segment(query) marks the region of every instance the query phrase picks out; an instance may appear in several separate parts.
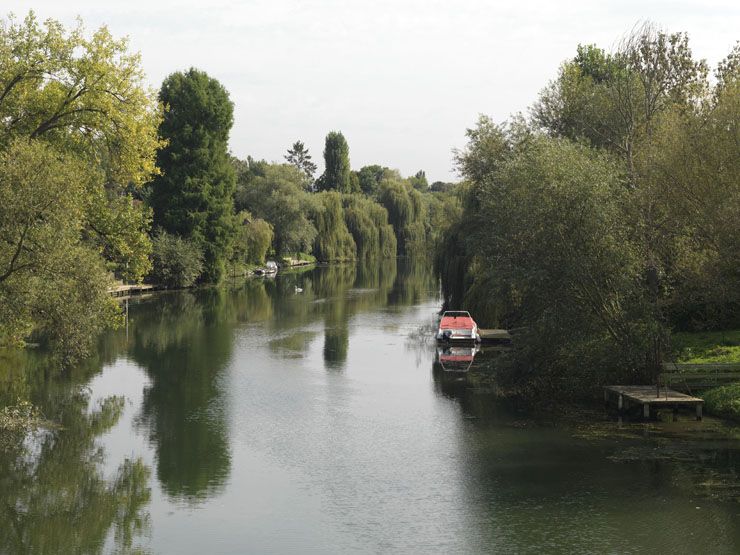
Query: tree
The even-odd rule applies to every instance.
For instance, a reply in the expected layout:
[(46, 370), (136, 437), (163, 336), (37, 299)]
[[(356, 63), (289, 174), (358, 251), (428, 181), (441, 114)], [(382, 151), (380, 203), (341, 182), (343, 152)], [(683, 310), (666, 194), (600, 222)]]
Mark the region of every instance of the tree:
[[(525, 328), (510, 359), (511, 385), (530, 393), (553, 387), (563, 387), (577, 391), (608, 380), (636, 380), (647, 377), (651, 346), (650, 336), (657, 324), (642, 289), (640, 244), (632, 234), (631, 221), (626, 216), (630, 190), (623, 185), (621, 165), (609, 155), (569, 141), (541, 136), (513, 136), (502, 127), (495, 131), (484, 121), (483, 128), (469, 134), (482, 144), (470, 144), (461, 158), (464, 168), (491, 168), (467, 188), (463, 212), (457, 223), (446, 232), (438, 265), (442, 269), (443, 289), (447, 303), (474, 311), (482, 324)], [(500, 138), (501, 148), (492, 148), (491, 137)], [(457, 284), (463, 284), (463, 294), (451, 295)], [(475, 159), (484, 153), (488, 160)]]
[(84, 227), (87, 196), (91, 183), (84, 164), (69, 156), (61, 156), (50, 147), (39, 141), (20, 140), (11, 144), (6, 152), (0, 153), (0, 283), (0, 344), (20, 345), (33, 331), (45, 337), (66, 362), (71, 362), (86, 354), (93, 338), (106, 326), (116, 323), (117, 306), (106, 292), (109, 281), (99, 251), (83, 240), (80, 230)]
[(0, 23), (0, 163), (2, 205), (0, 253), (0, 272), (3, 276), (0, 292), (0, 343), (19, 343), (32, 332), (43, 335), (69, 363), (86, 353), (95, 332), (116, 322), (116, 307), (106, 295), (106, 267), (125, 279), (139, 280), (148, 271), (151, 243), (147, 235), (150, 218), (148, 210), (132, 198), (131, 192), (156, 173), (155, 150), (160, 144), (156, 131), (161, 115), (154, 94), (145, 87), (139, 56), (128, 53), (126, 40), (114, 40), (104, 26), (87, 39), (80, 25), (68, 33), (61, 24), (50, 19), (41, 26), (31, 11), (22, 23), (11, 17)]
[(378, 202), (387, 210), (389, 222), (393, 227), (397, 239), (398, 251), (399, 255), (412, 255), (427, 252), (428, 248), (425, 224), (427, 211), (422, 193), (415, 189), (405, 180), (386, 179), (381, 182), (378, 194)]
[(150, 202), (154, 212), (154, 225), (167, 231), (193, 240), (204, 251), (204, 266), (203, 281), (212, 282), (218, 281), (224, 273), (234, 232), (233, 211), (233, 195), (235, 187), (235, 176), (228, 152), (228, 137), (233, 121), (233, 105), (225, 88), (204, 72), (192, 68), (186, 72), (174, 73), (165, 79), (160, 92), (160, 101), (168, 108), (159, 129), (160, 136), (168, 143), (157, 153), (157, 163), (164, 173), (153, 180)]
[(316, 186), (320, 190), (336, 190), (343, 193), (348, 193), (353, 192), (352, 187), (349, 154), (349, 148), (346, 140), (341, 132), (331, 132), (326, 136), (324, 153), (325, 171), (318, 181)]
[(317, 231), (312, 254), (321, 262), (344, 260), (352, 260), (356, 258), (357, 252), (356, 246), (352, 236), (347, 228), (344, 217), (344, 211), (340, 194), (334, 191), (329, 191), (316, 194), (317, 201), (311, 216)]
[[(126, 40), (114, 40), (104, 26), (87, 39), (80, 24), (68, 34), (60, 23), (49, 19), (41, 27), (31, 11), (22, 23), (10, 18), (0, 26), (0, 118), (4, 123), (0, 141), (0, 149), (6, 149), (17, 138), (40, 140), (89, 163), (99, 174), (88, 192), (97, 200), (88, 204), (85, 225), (88, 239), (99, 246), (122, 278), (138, 280), (148, 271), (148, 255), (152, 247), (146, 236), (148, 217), (141, 206), (132, 206), (126, 188), (130, 183), (138, 187), (157, 172), (153, 155), (160, 144), (156, 134), (160, 113), (153, 93), (146, 88), (138, 54), (128, 54)], [(96, 228), (89, 224), (94, 220), (120, 223)]]
[(397, 241), (392, 226), (388, 223), (388, 211), (376, 202), (362, 195), (357, 194), (353, 195), (345, 195), (343, 200), (344, 208), (344, 216), (347, 227), (355, 242), (357, 251), (357, 258), (362, 260), (395, 257), (397, 253)]
[(648, 141), (661, 114), (677, 106), (687, 110), (696, 105), (706, 90), (707, 65), (703, 60), (693, 60), (686, 33), (666, 34), (648, 23), (626, 36), (614, 53), (609, 54), (594, 46), (579, 46), (576, 57), (562, 66), (559, 78), (544, 91), (534, 109), (535, 121), (553, 134), (577, 140), (587, 139), (593, 146), (607, 148), (625, 160), (632, 186), (638, 186), (639, 172), (635, 165), (635, 157), (641, 145)]
[(385, 168), (379, 165), (373, 165), (369, 166), (365, 166), (357, 173), (361, 191), (368, 196), (376, 195), (380, 181), (383, 179)]
[(420, 170), (412, 177), (408, 178), (409, 183), (417, 190), (424, 192), (429, 191), (429, 185), (424, 171)]
[(271, 245), (274, 234), (272, 226), (266, 221), (262, 219), (253, 217), (248, 211), (243, 211), (237, 214), (237, 235), (234, 246), (234, 259), (243, 263), (252, 264), (263, 264), (268, 251)]
[(456, 184), (454, 183), (438, 181), (434, 181), (430, 187), (430, 191), (435, 192), (443, 192), (443, 193), (452, 191), (455, 188)]
[(314, 179), (314, 175), (317, 169), (317, 165), (312, 162), (312, 157), (302, 141), (296, 141), (288, 151), (288, 154), (284, 156), (287, 162), (294, 166), (305, 174), (306, 178), (306, 189), (310, 190), (313, 185)]
[(246, 182), (240, 182), (236, 196), (236, 204), (242, 209), (250, 211), (254, 216), (267, 221), (273, 228), (273, 247), (276, 254), (281, 256), (302, 251), (306, 252), (311, 249), (317, 232), (315, 227), (308, 217), (318, 202), (302, 188), (303, 174), (294, 166), (287, 164), (264, 165), (264, 176), (251, 176)]
[(192, 286), (201, 274), (203, 269), (203, 253), (192, 241), (160, 230), (155, 236), (153, 242), (153, 269), (150, 277), (154, 282), (169, 288), (182, 288)]

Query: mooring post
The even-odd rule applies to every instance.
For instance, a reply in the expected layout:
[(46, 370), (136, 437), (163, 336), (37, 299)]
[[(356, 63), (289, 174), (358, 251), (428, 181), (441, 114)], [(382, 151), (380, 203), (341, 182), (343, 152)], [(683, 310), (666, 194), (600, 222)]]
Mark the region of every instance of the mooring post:
[(619, 394), (618, 399), (618, 410), (621, 411), (623, 410), (623, 395), (621, 394)]
[(643, 416), (645, 419), (649, 419), (650, 415), (650, 407), (649, 403), (644, 403), (643, 406)]
[(700, 403), (696, 405), (696, 419), (699, 421), (703, 420), (702, 419), (702, 411), (703, 405), (704, 404)]

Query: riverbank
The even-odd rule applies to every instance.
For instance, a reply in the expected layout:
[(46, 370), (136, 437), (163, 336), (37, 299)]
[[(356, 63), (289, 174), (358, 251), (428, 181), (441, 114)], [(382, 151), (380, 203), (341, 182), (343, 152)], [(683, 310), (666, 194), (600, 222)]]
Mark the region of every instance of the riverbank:
[[(703, 365), (729, 365), (735, 363), (740, 363), (740, 330), (722, 330), (702, 332), (678, 332), (673, 335), (674, 355), (677, 363)], [(713, 415), (735, 421), (740, 421), (740, 371), (736, 370), (734, 366), (729, 366), (726, 379), (732, 380), (732, 374), (737, 373), (737, 382), (723, 385), (702, 391), (699, 396), (704, 399), (706, 412)], [(697, 366), (692, 368), (693, 372), (711, 372), (711, 366)]]

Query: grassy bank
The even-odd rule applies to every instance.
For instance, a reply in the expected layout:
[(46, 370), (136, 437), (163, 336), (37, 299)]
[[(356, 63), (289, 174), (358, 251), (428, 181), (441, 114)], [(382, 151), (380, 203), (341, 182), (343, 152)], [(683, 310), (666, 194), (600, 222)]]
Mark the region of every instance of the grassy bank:
[(706, 411), (711, 414), (728, 418), (740, 421), (740, 383), (734, 383), (707, 390), (702, 396), (705, 402)]
[(721, 363), (740, 362), (740, 330), (726, 330), (724, 331), (700, 332), (683, 332), (675, 333), (672, 338), (673, 342), (675, 359), (679, 363)]
[[(710, 363), (733, 363), (740, 362), (740, 330), (725, 330), (713, 332), (683, 332), (674, 334), (673, 339), (675, 360), (679, 363), (705, 364)], [(705, 391), (701, 396), (705, 401), (705, 408), (708, 413), (740, 421), (740, 382), (725, 385)]]

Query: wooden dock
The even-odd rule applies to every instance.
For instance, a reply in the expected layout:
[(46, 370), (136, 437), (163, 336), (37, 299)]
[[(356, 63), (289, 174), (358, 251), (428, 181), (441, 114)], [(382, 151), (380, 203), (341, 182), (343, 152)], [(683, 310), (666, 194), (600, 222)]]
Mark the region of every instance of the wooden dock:
[(690, 396), (665, 387), (616, 385), (604, 387), (604, 399), (607, 403), (616, 398), (618, 411), (625, 410), (630, 405), (637, 405), (642, 407), (642, 416), (649, 419), (651, 407), (658, 408), (673, 408), (675, 417), (677, 409), (681, 407), (695, 407), (697, 420), (702, 420), (703, 400), (699, 398)]
[(108, 291), (109, 294), (115, 297), (127, 297), (147, 291), (155, 290), (155, 285), (143, 284), (137, 284), (135, 285), (119, 285), (109, 288)]
[(511, 342), (512, 336), (508, 330), (502, 329), (479, 329), (478, 332), (481, 338), (481, 342)]

